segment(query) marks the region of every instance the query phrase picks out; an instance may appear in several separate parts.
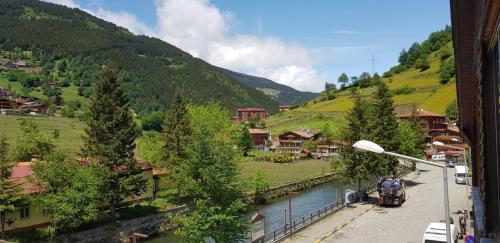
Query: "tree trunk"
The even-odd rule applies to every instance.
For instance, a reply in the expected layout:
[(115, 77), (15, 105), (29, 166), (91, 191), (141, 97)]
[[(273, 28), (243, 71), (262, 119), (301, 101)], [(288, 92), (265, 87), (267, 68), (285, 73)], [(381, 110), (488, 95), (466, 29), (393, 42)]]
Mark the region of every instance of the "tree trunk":
[(110, 214), (113, 219), (116, 217), (115, 212), (115, 204), (114, 202), (110, 202)]
[(1, 230), (1, 238), (2, 240), (5, 239), (5, 213), (6, 215), (5, 211), (1, 211), (3, 212), (0, 212), (0, 216)]

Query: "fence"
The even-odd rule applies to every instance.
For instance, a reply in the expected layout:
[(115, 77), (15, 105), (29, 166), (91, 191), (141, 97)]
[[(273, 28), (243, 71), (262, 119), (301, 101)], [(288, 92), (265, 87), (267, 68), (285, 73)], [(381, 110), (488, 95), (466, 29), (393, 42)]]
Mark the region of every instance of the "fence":
[(276, 242), (281, 240), (285, 238), (291, 234), (295, 231), (299, 230), (316, 221), (326, 216), (339, 210), (345, 206), (345, 201), (342, 199), (319, 209), (310, 213), (310, 215), (304, 216), (303, 215), (302, 219), (292, 221), (291, 225), (286, 224), (278, 229), (266, 234), (264, 237), (264, 242)]
[[(308, 215), (302, 217), (302, 219), (292, 221), (291, 225), (287, 224), (269, 233), (265, 234), (264, 238), (264, 242), (277, 242), (285, 238), (294, 232), (299, 230), (333, 213), (338, 211), (346, 206), (345, 198), (341, 198), (333, 203), (312, 212)], [(369, 195), (371, 193), (376, 191), (378, 184), (376, 183), (372, 183), (364, 187), (362, 191)], [(358, 192), (354, 192), (352, 198), (353, 196), (353, 202), (358, 202), (362, 197)], [(409, 168), (403, 168), (403, 175), (407, 174), (410, 171)]]

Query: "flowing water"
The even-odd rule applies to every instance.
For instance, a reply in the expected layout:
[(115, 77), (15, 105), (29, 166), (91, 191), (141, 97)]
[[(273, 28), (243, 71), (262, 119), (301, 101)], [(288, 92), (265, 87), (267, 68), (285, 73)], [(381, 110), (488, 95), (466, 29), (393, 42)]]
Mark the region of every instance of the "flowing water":
[[(292, 216), (293, 220), (300, 220), (304, 217), (310, 215), (310, 213), (336, 201), (338, 197), (341, 198), (345, 189), (356, 189), (352, 186), (343, 185), (331, 182), (320, 185), (298, 192), (298, 194), (294, 195), (291, 200), (292, 208)], [(268, 202), (266, 204), (254, 206), (248, 216), (250, 217), (258, 212), (265, 215), (265, 232), (268, 233), (283, 226), (285, 221), (285, 209), (288, 215), (289, 201), (288, 196), (284, 196)], [(179, 242), (180, 240), (171, 232), (147, 241), (149, 243)]]

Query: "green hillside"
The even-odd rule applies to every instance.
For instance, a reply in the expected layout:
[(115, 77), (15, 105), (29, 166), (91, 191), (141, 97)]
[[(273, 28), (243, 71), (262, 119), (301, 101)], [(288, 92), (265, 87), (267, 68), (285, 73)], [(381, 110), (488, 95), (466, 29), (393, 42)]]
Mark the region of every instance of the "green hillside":
[(80, 10), (34, 0), (1, 0), (0, 8), (0, 51), (11, 52), (18, 50), (33, 54), (29, 58), (28, 65), (42, 67), (40, 82), (28, 88), (35, 88), (31, 95), (37, 96), (36, 89), (42, 87), (44, 83), (56, 81), (58, 86), (62, 87), (62, 98), (77, 99), (79, 97), (89, 97), (92, 92), (91, 83), (98, 77), (102, 65), (115, 65), (121, 70), (119, 78), (124, 84), (131, 101), (131, 107), (139, 113), (166, 109), (177, 89), (182, 91), (191, 102), (200, 104), (215, 100), (230, 109), (241, 107), (265, 107), (273, 114), (277, 109), (278, 103), (261, 92), (221, 72), (218, 68), (190, 55), (175, 47), (158, 39), (145, 36), (137, 36), (122, 28), (88, 14)]
[[(446, 43), (442, 43), (439, 48), (425, 55), (425, 62), (429, 65), (425, 68), (417, 68), (418, 64), (398, 73), (391, 71), (385, 73), (381, 80), (387, 84), (393, 94), (393, 99), (396, 106), (396, 112), (410, 111), (415, 104), (417, 108), (432, 111), (438, 113), (444, 114), (447, 106), (456, 99), (455, 78), (451, 77), (445, 83), (441, 75), (443, 63), (449, 63), (453, 61), (452, 50), (452, 43), (450, 38)], [(288, 129), (297, 129), (306, 128), (318, 130), (322, 129), (327, 122), (332, 130), (338, 130), (343, 124), (343, 113), (351, 108), (353, 104), (353, 100), (351, 94), (353, 89), (359, 89), (359, 92), (366, 98), (370, 99), (376, 88), (374, 85), (368, 87), (360, 88), (359, 85), (351, 85), (351, 86), (336, 92), (328, 99), (328, 95), (325, 91), (318, 97), (291, 111), (275, 115), (270, 118), (267, 123), (271, 130), (276, 132)], [(445, 32), (447, 36), (449, 29), (438, 32), (434, 32), (444, 35)], [(396, 70), (399, 66), (392, 68), (392, 70)]]

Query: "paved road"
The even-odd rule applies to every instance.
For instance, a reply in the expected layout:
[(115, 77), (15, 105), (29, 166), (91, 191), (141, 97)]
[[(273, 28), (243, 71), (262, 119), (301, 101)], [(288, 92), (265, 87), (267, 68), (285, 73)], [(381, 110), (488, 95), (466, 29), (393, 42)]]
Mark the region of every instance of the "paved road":
[[(370, 242), (397, 243), (401, 242), (412, 243), (421, 242), (426, 226), (431, 222), (438, 222), (444, 219), (444, 209), (442, 175), (442, 169), (425, 165), (418, 165), (421, 174), (411, 173), (405, 177), (407, 190), (407, 201), (400, 207), (381, 207), (368, 204), (359, 204), (352, 208), (347, 208), (320, 221), (297, 233), (293, 239), (286, 242), (329, 242), (350, 242), (357, 243)], [(450, 213), (453, 218), (455, 223), (458, 223), (458, 216), (451, 213), (465, 208), (465, 186), (455, 184), (454, 179), (454, 168), (448, 168), (450, 204)]]

